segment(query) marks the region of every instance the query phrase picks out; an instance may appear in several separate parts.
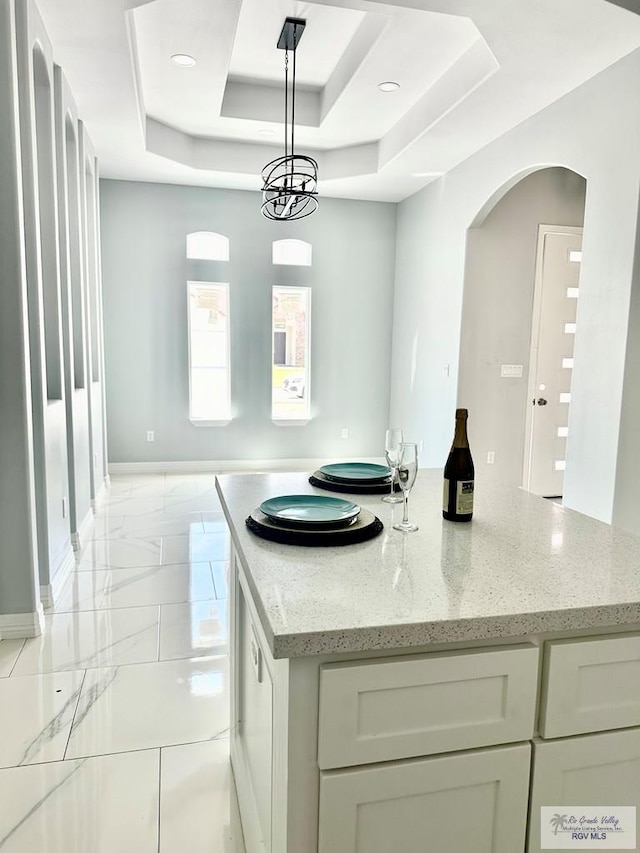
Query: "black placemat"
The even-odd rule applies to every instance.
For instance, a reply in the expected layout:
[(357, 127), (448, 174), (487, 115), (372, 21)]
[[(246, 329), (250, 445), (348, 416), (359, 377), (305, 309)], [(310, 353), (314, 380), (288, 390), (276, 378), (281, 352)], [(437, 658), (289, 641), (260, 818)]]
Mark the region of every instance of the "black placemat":
[(265, 539), (283, 544), (317, 547), (332, 547), (359, 543), (373, 538), (383, 531), (383, 525), (379, 518), (367, 510), (362, 509), (358, 521), (354, 524), (339, 530), (309, 530), (289, 529), (272, 522), (257, 509), (245, 521), (247, 528), (255, 534)]
[[(316, 487), (330, 491), (348, 494), (353, 494), (384, 495), (390, 493), (390, 482), (379, 484), (360, 484), (355, 481), (349, 484), (337, 482), (326, 477), (321, 471), (317, 470), (309, 477), (309, 483)], [(395, 493), (401, 491), (399, 486), (396, 482), (394, 488)]]

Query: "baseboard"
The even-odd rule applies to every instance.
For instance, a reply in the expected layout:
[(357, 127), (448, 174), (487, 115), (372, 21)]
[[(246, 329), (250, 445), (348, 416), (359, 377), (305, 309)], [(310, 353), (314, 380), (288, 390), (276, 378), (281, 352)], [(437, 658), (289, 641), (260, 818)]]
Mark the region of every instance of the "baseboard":
[(88, 538), (92, 530), (94, 522), (94, 515), (92, 510), (89, 510), (80, 525), (77, 531), (71, 534), (71, 542), (74, 551), (79, 551), (83, 545), (84, 541)]
[(91, 500), (91, 506), (93, 511), (96, 512), (105, 498), (106, 497), (109, 483), (106, 481), (110, 478), (104, 477), (102, 482), (97, 493), (95, 498)]
[[(306, 471), (310, 472), (329, 461), (333, 462), (350, 461), (352, 457), (339, 458), (333, 456), (322, 458), (253, 459), (235, 460), (174, 461), (156, 462), (143, 462), (109, 463), (109, 471), (111, 475), (173, 473), (224, 473)], [(358, 457), (359, 461), (385, 464), (382, 457)]]
[(44, 615), (42, 604), (39, 603), (35, 612), (12, 614), (0, 614), (0, 639), (20, 639), (36, 637), (42, 634), (44, 627)]
[(58, 597), (61, 590), (74, 568), (75, 564), (75, 560), (73, 548), (69, 547), (65, 552), (63, 558), (59, 563), (51, 583), (46, 585), (40, 585), (40, 596), (42, 605), (46, 608), (53, 606)]

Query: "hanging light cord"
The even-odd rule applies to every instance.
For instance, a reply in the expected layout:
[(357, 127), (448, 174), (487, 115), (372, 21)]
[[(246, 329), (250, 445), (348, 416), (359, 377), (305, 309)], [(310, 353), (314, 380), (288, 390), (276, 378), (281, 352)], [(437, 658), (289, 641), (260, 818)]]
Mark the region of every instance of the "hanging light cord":
[[(296, 82), (296, 48), (297, 26), (294, 24), (293, 33), (293, 41), (294, 45), (293, 56), (293, 70), (292, 93), (292, 105), (291, 128), (291, 154), (293, 158), (294, 152), (295, 115)], [(291, 185), (293, 188), (294, 172), (294, 164), (292, 159), (291, 166)]]

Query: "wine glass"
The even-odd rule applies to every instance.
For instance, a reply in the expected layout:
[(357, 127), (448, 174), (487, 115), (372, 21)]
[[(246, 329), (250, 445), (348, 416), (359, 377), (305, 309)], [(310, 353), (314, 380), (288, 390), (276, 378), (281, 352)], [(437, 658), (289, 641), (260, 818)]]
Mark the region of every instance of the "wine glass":
[(403, 439), (403, 433), (402, 429), (391, 428), (386, 430), (385, 439), (385, 450), (386, 460), (391, 470), (391, 485), (390, 494), (382, 498), (382, 501), (393, 504), (401, 502), (402, 498), (394, 493), (394, 487), (397, 477), (397, 470), (400, 454), (400, 450)]
[(398, 479), (403, 495), (404, 502), (402, 522), (393, 525), (393, 529), (399, 530), (405, 532), (410, 532), (418, 530), (418, 526), (410, 523), (408, 519), (408, 497), (417, 475), (418, 463), (417, 445), (414, 443), (406, 443), (402, 442), (400, 456), (398, 467)]

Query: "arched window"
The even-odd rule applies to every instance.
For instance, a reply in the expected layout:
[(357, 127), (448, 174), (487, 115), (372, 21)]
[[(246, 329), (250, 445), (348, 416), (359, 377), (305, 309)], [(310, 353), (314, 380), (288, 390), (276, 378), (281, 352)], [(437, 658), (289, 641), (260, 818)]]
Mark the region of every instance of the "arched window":
[(272, 260), (273, 264), (306, 266), (311, 266), (312, 262), (312, 245), (305, 241), (294, 239), (284, 239), (282, 240), (274, 241), (272, 245)]
[(187, 235), (187, 258), (192, 259), (199, 259), (221, 261), (229, 261), (229, 239), (223, 235), (218, 233), (201, 231), (192, 233)]

